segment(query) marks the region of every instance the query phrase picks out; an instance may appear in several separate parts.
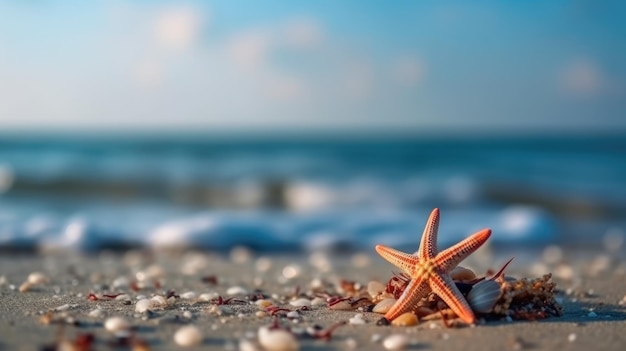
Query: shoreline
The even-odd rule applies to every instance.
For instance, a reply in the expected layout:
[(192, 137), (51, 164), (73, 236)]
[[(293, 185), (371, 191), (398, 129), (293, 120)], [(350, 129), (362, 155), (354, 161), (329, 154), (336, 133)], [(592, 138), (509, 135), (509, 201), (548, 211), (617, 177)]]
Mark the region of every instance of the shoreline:
[[(0, 308), (0, 349), (15, 350), (30, 350), (56, 342), (59, 331), (58, 324), (42, 324), (41, 320), (47, 311), (62, 309), (53, 313), (64, 326), (64, 337), (71, 339), (82, 333), (92, 333), (96, 338), (95, 349), (109, 349), (116, 338), (102, 327), (104, 322), (110, 316), (123, 316), (134, 326), (137, 337), (146, 342), (150, 350), (182, 349), (174, 344), (173, 335), (183, 325), (194, 324), (202, 331), (202, 343), (192, 350), (240, 350), (239, 342), (244, 339), (255, 339), (259, 327), (273, 324), (272, 316), (257, 316), (258, 307), (253, 304), (225, 305), (221, 316), (212, 303), (195, 299), (177, 299), (174, 305), (145, 314), (134, 312), (138, 294), (147, 296), (172, 289), (178, 294), (193, 292), (197, 296), (208, 292), (227, 297), (229, 288), (239, 287), (251, 292), (258, 288), (269, 294), (284, 295), (295, 289), (307, 289), (315, 280), (337, 285), (342, 278), (366, 285), (371, 280), (386, 282), (395, 268), (371, 253), (358, 253), (347, 256), (317, 253), (306, 256), (272, 255), (256, 256), (253, 252), (235, 249), (227, 256), (191, 251), (150, 252), (144, 251), (106, 252), (90, 255), (61, 253), (27, 254), (3, 254), (0, 258)], [(316, 324), (325, 327), (347, 320), (362, 312), (365, 324), (339, 326), (328, 342), (299, 336), (298, 341), (302, 350), (316, 350), (383, 349), (382, 340), (390, 334), (406, 334), (410, 342), (408, 349), (451, 349), (486, 350), (547, 349), (583, 350), (590, 349), (619, 350), (626, 341), (623, 331), (626, 326), (626, 262), (623, 257), (610, 256), (600, 250), (588, 251), (562, 250), (551, 255), (537, 253), (536, 258), (512, 263), (507, 270), (508, 276), (536, 278), (541, 269), (553, 271), (564, 316), (537, 321), (482, 321), (473, 327), (446, 328), (441, 321), (423, 322), (411, 327), (377, 326), (376, 322), (383, 315), (367, 312), (330, 310), (325, 306), (312, 306), (310, 310), (302, 312), (298, 323), (282, 318), (280, 324), (302, 329)], [(145, 290), (132, 291), (128, 284), (140, 274), (158, 274), (161, 287), (147, 286)], [(91, 291), (112, 291), (128, 293), (131, 303), (113, 300), (90, 301), (87, 297)], [(504, 260), (501, 255), (487, 256), (482, 264), (480, 257), (465, 262), (478, 273), (487, 265), (492, 268), (498, 267)], [(19, 292), (19, 285), (33, 272), (42, 272), (49, 282), (35, 286), (29, 292)], [(98, 307), (102, 310), (101, 316), (93, 317), (88, 314)], [(203, 277), (214, 277), (218, 284), (203, 282)], [(67, 324), (67, 318), (72, 318), (78, 325)]]

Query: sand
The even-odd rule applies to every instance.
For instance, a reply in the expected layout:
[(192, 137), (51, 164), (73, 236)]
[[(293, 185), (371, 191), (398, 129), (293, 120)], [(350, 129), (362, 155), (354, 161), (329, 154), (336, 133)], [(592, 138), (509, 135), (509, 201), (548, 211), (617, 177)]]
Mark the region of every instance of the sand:
[[(150, 350), (167, 350), (182, 349), (173, 342), (174, 331), (186, 324), (195, 324), (203, 333), (203, 342), (190, 350), (239, 350), (239, 340), (246, 338), (255, 339), (259, 327), (272, 324), (272, 316), (260, 317), (255, 315), (259, 308), (254, 304), (228, 305), (224, 315), (216, 315), (214, 304), (194, 299), (177, 299), (172, 307), (154, 309), (149, 315), (136, 313), (134, 304), (138, 295), (150, 296), (171, 289), (180, 295), (186, 292), (204, 293), (215, 292), (225, 297), (229, 288), (238, 286), (250, 291), (258, 288), (269, 294), (290, 295), (297, 285), (305, 291), (315, 279), (335, 284), (342, 278), (365, 284), (372, 279), (386, 282), (394, 268), (373, 253), (313, 255), (306, 254), (258, 256), (240, 249), (229, 257), (200, 252), (182, 252), (152, 253), (135, 251), (86, 254), (68, 253), (34, 253), (18, 254), (2, 253), (0, 257), (0, 350), (32, 350), (55, 344), (59, 339), (72, 340), (82, 333), (93, 333), (95, 338), (94, 350), (115, 349), (116, 337), (104, 329), (103, 323), (110, 316), (124, 316), (135, 327), (135, 336), (146, 343)], [(537, 321), (492, 321), (469, 327), (447, 328), (440, 321), (426, 322), (410, 327), (376, 326), (381, 315), (365, 312), (365, 325), (346, 325), (338, 328), (329, 341), (302, 337), (298, 339), (302, 350), (349, 350), (383, 349), (381, 340), (392, 334), (407, 334), (412, 342), (407, 349), (484, 350), (621, 350), (626, 344), (626, 305), (622, 302), (626, 294), (626, 265), (624, 260), (595, 250), (580, 251), (566, 250), (563, 259), (543, 261), (541, 253), (530, 250), (507, 270), (507, 274), (518, 277), (536, 277), (543, 271), (554, 271), (564, 311), (564, 316)], [(301, 329), (316, 324), (325, 327), (337, 322), (350, 320), (358, 311), (333, 311), (324, 306), (315, 306), (303, 312), (299, 324), (282, 318), (281, 324)], [(131, 305), (117, 300), (90, 301), (87, 297), (90, 292), (102, 293), (107, 287), (111, 290), (127, 292), (132, 300)], [(131, 282), (142, 275), (154, 275), (162, 285), (156, 289), (150, 279), (145, 290), (133, 291), (120, 276)], [(50, 281), (36, 286), (26, 292), (20, 292), (19, 287), (31, 272), (42, 272)], [(53, 319), (60, 321), (47, 324), (42, 323), (42, 314), (59, 308), (67, 310), (52, 313)], [(489, 256), (490, 264), (495, 269), (506, 260), (504, 255)], [(96, 308), (102, 309), (102, 316), (93, 317), (88, 314)], [(217, 284), (206, 282), (201, 278), (213, 276), (217, 279)], [(481, 266), (480, 261), (468, 261), (470, 267)], [(111, 288), (115, 279), (119, 285), (116, 289)]]

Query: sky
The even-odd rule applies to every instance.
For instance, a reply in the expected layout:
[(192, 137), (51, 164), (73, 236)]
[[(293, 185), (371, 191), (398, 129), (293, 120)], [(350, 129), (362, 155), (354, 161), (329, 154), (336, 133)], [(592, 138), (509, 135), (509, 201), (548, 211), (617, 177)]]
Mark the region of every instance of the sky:
[(586, 0), (503, 2), (393, 1), (324, 0), (307, 2), (263, 1), (29, 1), (0, 1), (0, 131), (202, 131), (398, 131), (411, 132), (448, 131), (466, 133), (486, 131), (626, 131), (626, 8), (623, 2)]

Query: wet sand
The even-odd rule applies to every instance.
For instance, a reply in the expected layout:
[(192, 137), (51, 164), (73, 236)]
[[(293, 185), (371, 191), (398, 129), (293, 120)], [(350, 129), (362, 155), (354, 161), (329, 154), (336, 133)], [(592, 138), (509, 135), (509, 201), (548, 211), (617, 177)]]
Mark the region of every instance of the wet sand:
[[(123, 316), (132, 324), (136, 338), (146, 343), (150, 350), (183, 349), (172, 341), (175, 331), (185, 324), (195, 324), (203, 333), (203, 342), (190, 350), (240, 350), (239, 342), (243, 339), (255, 340), (259, 327), (272, 324), (273, 317), (255, 315), (261, 309), (253, 303), (225, 305), (216, 309), (215, 304), (196, 298), (204, 293), (215, 293), (226, 298), (229, 287), (242, 287), (250, 293), (257, 288), (269, 295), (292, 296), (296, 287), (305, 292), (312, 283), (326, 282), (336, 285), (342, 278), (364, 284), (372, 280), (387, 282), (394, 267), (371, 253), (355, 254), (276, 255), (260, 256), (241, 250), (223, 256), (200, 252), (151, 253), (134, 251), (124, 253), (108, 252), (87, 255), (74, 253), (0, 254), (0, 350), (37, 350), (62, 340), (74, 340), (78, 334), (90, 333), (95, 336), (94, 350), (129, 349), (115, 346), (116, 337), (103, 327), (104, 320), (113, 316)], [(424, 322), (412, 327), (377, 326), (380, 314), (364, 312), (365, 325), (345, 325), (338, 328), (328, 342), (302, 336), (298, 338), (301, 350), (350, 350), (383, 349), (382, 342), (390, 334), (407, 334), (411, 341), (408, 350), (440, 349), (453, 350), (555, 350), (621, 350), (626, 343), (626, 275), (626, 260), (597, 251), (564, 250), (550, 257), (531, 250), (507, 269), (507, 274), (516, 277), (538, 277), (541, 272), (552, 271), (559, 290), (558, 297), (564, 308), (564, 316), (537, 321), (482, 321), (474, 327), (446, 328), (441, 321)], [(283, 317), (280, 324), (303, 330), (308, 326), (317, 325), (324, 327), (352, 318), (359, 311), (335, 311), (321, 305), (302, 312), (298, 324)], [(171, 289), (178, 295), (194, 291), (196, 299), (175, 298), (169, 307), (155, 309), (149, 314), (134, 312), (138, 295), (162, 294)], [(488, 256), (487, 260), (469, 260), (464, 264), (479, 273), (487, 267), (497, 268), (506, 261), (505, 255)], [(20, 292), (19, 288), (31, 272), (42, 272), (50, 281), (32, 287), (29, 291)], [(129, 295), (131, 303), (103, 298), (102, 292), (123, 292)], [(132, 285), (137, 278), (147, 277), (145, 288), (134, 292)], [(42, 323), (42, 317), (51, 310), (52, 323)], [(91, 291), (102, 298), (95, 301), (87, 299)], [(281, 304), (274, 299), (276, 306), (295, 309), (287, 303)], [(89, 315), (96, 307), (102, 311), (99, 316)]]

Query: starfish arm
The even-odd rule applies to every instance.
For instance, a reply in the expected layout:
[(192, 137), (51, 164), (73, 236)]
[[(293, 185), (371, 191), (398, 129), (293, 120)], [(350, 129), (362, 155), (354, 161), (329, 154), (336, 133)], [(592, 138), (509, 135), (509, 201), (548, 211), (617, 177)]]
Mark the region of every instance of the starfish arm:
[(446, 274), (434, 274), (429, 281), (431, 290), (444, 301), (457, 315), (460, 319), (469, 324), (473, 324), (476, 320), (475, 316), (468, 303), (451, 278)]
[(406, 273), (410, 275), (412, 274), (419, 260), (417, 256), (405, 253), (398, 250), (393, 249), (383, 245), (376, 245), (375, 249), (380, 256)]
[(458, 265), (463, 260), (485, 243), (491, 235), (491, 229), (484, 229), (467, 238), (455, 245), (439, 253), (435, 259), (437, 264), (443, 272), (448, 272)]
[(422, 298), (426, 296), (430, 291), (430, 288), (428, 284), (420, 278), (416, 278), (411, 281), (398, 300), (385, 315), (385, 317), (388, 321), (392, 321), (403, 313), (413, 311)]
[(428, 219), (422, 235), (420, 246), (418, 252), (418, 256), (421, 258), (433, 258), (437, 253), (437, 238), (439, 223), (440, 216), (440, 212), (438, 208), (434, 208)]

